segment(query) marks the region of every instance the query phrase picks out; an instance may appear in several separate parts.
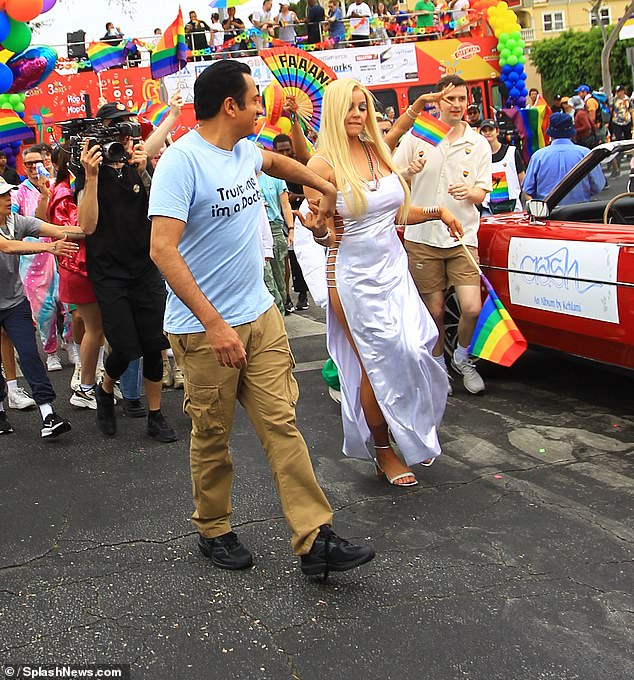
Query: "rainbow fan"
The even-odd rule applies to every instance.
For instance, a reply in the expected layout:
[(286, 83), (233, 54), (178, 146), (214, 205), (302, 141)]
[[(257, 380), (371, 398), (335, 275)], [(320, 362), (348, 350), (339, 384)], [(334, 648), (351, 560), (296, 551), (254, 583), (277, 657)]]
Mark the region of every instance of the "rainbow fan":
[(284, 46), (262, 50), (259, 55), (284, 90), (286, 95), (294, 97), (298, 106), (297, 113), (306, 126), (311, 128), (318, 132), (320, 124), (323, 97), (326, 86), (336, 78), (335, 72), (312, 54), (290, 46)]

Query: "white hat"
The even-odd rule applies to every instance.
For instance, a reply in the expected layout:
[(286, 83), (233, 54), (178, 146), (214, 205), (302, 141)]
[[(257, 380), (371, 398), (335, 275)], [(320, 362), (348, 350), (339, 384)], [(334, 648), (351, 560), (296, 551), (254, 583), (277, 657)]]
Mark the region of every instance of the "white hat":
[(1, 176), (0, 179), (0, 195), (4, 195), (5, 194), (11, 190), (17, 189), (19, 187), (16, 185), (10, 184), (5, 181)]

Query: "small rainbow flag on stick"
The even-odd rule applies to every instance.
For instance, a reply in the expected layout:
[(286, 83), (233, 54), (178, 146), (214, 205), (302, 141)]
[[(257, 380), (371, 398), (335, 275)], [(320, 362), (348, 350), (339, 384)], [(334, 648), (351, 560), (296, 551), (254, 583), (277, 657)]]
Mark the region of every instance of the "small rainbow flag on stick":
[(187, 49), (184, 26), (183, 22), (182, 11), (179, 6), (179, 11), (175, 20), (166, 30), (151, 54), (150, 63), (152, 78), (159, 79), (178, 71), (186, 65), (187, 61)]
[(162, 122), (169, 112), (170, 107), (160, 101), (148, 100), (142, 104), (138, 111), (138, 115), (149, 121), (155, 128)]
[(438, 145), (452, 127), (424, 111), (422, 111), (414, 122), (411, 132), (412, 135), (434, 146)]
[(276, 136), (282, 133), (281, 128), (267, 123), (265, 123), (260, 130), (255, 139), (255, 142), (260, 144), (264, 148), (268, 150), (273, 150), (273, 141)]
[(0, 143), (5, 144), (9, 144), (23, 140), (34, 136), (33, 132), (22, 120), (15, 111), (5, 109), (0, 109)]
[(527, 348), (527, 342), (501, 302), (487, 278), (481, 272), (481, 278), (486, 288), (488, 293), (476, 325), (468, 351), (473, 355), (507, 367), (511, 366)]
[(130, 50), (128, 48), (128, 42), (123, 42), (119, 45), (114, 46), (103, 42), (91, 43), (87, 49), (87, 53), (94, 71), (97, 73), (105, 69), (121, 65), (125, 62), (127, 54)]

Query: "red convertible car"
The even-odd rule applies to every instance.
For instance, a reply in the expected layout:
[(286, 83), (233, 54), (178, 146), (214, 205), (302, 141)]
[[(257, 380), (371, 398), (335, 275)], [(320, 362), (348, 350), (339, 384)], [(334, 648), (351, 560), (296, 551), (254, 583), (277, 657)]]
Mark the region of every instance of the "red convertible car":
[[(625, 192), (607, 200), (598, 200), (581, 204), (559, 205), (575, 184), (601, 162), (608, 162), (619, 152), (634, 150), (634, 140), (604, 144), (595, 148), (569, 172), (543, 201), (528, 201), (525, 212), (483, 216), (479, 232), (479, 252), (483, 270), (510, 314), (530, 344), (564, 352), (579, 357), (626, 369), (634, 369), (634, 193)], [(455, 303), (451, 298), (447, 306), (448, 329), (457, 322)]]

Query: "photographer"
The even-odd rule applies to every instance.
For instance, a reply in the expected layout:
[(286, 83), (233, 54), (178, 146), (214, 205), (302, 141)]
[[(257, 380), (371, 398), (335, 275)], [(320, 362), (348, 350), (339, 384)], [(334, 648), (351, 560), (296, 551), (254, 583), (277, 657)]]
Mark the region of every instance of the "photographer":
[(161, 353), (169, 345), (162, 331), (166, 292), (160, 273), (149, 257), (150, 223), (147, 218), (150, 177), (146, 170), (147, 156), (140, 138), (140, 127), (131, 113), (121, 103), (106, 103), (96, 112), (106, 128), (113, 128), (111, 136), (96, 126), (94, 135), (99, 143), (91, 144), (91, 131), (85, 130), (81, 159), (85, 174), (83, 191), (78, 195), (78, 215), (81, 228), (87, 235), (86, 246), (87, 268), (101, 312), (103, 329), (112, 351), (106, 360), (104, 377), (96, 392), (98, 427), (105, 436), (113, 436), (116, 431), (113, 390), (115, 381), (122, 375), (131, 360), (143, 356), (143, 372), (149, 409), (147, 433), (161, 442), (176, 442), (177, 436), (160, 411), (163, 367)]

